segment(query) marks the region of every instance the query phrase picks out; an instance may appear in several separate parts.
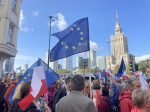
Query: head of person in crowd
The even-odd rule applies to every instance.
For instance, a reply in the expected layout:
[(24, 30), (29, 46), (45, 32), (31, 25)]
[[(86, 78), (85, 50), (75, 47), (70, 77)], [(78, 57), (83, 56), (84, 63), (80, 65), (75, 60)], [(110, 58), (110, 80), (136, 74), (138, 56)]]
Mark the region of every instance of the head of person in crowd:
[(111, 77), (110, 80), (110, 84), (115, 83), (116, 82), (116, 78), (115, 77)]
[(56, 81), (55, 87), (58, 91), (59, 90), (61, 86), (61, 83), (57, 82)]
[(4, 75), (2, 81), (5, 85), (8, 81), (8, 75)]
[(71, 78), (71, 90), (73, 91), (77, 91), (82, 92), (84, 88), (84, 77), (83, 77), (80, 75), (75, 75), (75, 76)]
[(141, 82), (136, 78), (131, 78), (125, 82), (124, 86), (123, 91), (129, 91), (132, 95), (132, 92), (136, 89), (141, 89)]
[(100, 83), (99, 79), (94, 79), (93, 81), (93, 85), (96, 83), (100, 84)]
[(18, 75), (17, 74), (16, 79), (17, 84), (20, 79), (21, 79), (22, 75)]
[(107, 87), (103, 87), (102, 90), (102, 96), (105, 96), (103, 97), (108, 96), (109, 96), (109, 91)]
[(21, 87), (20, 95), (20, 99), (22, 99), (29, 94), (30, 91), (31, 81), (26, 81), (28, 82), (24, 82)]
[[(115, 95), (114, 91), (115, 89), (113, 85), (114, 84), (110, 84), (109, 91), (109, 96), (112, 97)], [(123, 91), (123, 85), (119, 84), (120, 83), (115, 83), (116, 89), (118, 90), (119, 94)]]
[(100, 88), (100, 84), (96, 83), (93, 85), (93, 89), (96, 90), (100, 90), (101, 86)]
[(90, 81), (89, 83), (86, 79), (84, 86), (83, 94), (84, 93), (87, 97), (90, 93)]
[(122, 79), (120, 77), (118, 80), (117, 78), (117, 83), (122, 84)]
[(14, 101), (16, 99), (20, 99), (21, 94), (20, 96), (21, 92), (21, 88), (23, 83), (20, 83), (17, 87), (15, 91), (14, 95), (12, 99)]
[(137, 107), (135, 108), (133, 108), (131, 112), (135, 110), (137, 110), (135, 109), (137, 108), (142, 111), (143, 112), (149, 112), (150, 110), (150, 97), (147, 90), (140, 90), (136, 89), (138, 90), (134, 90), (132, 96), (132, 98), (134, 105)]
[(71, 77), (67, 77), (65, 80), (66, 86), (66, 90), (70, 90), (71, 86)]

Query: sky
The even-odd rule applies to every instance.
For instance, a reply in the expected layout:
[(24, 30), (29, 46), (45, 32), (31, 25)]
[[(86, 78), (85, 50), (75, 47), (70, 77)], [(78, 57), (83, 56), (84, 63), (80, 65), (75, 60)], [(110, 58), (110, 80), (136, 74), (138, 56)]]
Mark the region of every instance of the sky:
[[(97, 51), (97, 56), (108, 56), (108, 46), (107, 42), (110, 41), (110, 36), (114, 34), (115, 25), (116, 21), (116, 9), (118, 13), (118, 17), (123, 33), (128, 37), (128, 41), (129, 53), (135, 55), (137, 63), (138, 62), (145, 59), (150, 59), (150, 45), (149, 47), (150, 39), (150, 12), (149, 14), (150, 8), (150, 0), (43, 0), (41, 3), (41, 0), (23, 0), (21, 8), (20, 19), (18, 35), (17, 49), (18, 51), (17, 55), (15, 59), (15, 68), (23, 65), (28, 63), (31, 65), (39, 58), (45, 60), (45, 53), (48, 51), (49, 41), (50, 20), (49, 20), (48, 16), (54, 16), (60, 19), (55, 19), (52, 23), (52, 33), (58, 32), (63, 30), (76, 21), (87, 16), (89, 21), (90, 47)], [(52, 36), (51, 38), (50, 47), (51, 49), (55, 46), (58, 41), (58, 39)], [(75, 66), (75, 55), (73, 61)]]

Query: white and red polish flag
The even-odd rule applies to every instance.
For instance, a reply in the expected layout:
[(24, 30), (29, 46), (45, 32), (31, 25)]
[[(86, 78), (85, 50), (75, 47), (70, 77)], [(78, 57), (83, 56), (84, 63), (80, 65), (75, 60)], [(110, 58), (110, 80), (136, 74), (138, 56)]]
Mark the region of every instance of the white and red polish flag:
[(43, 94), (47, 92), (46, 82), (44, 68), (43, 66), (37, 66), (39, 67), (35, 67), (34, 69), (31, 83), (30, 92), (26, 97), (21, 100), (18, 104), (22, 110), (25, 110), (31, 103), (35, 98), (36, 97)]
[(106, 69), (105, 70), (107, 77), (112, 77), (112, 75), (110, 71)]
[(145, 70), (148, 72), (150, 72), (150, 70), (148, 69)]

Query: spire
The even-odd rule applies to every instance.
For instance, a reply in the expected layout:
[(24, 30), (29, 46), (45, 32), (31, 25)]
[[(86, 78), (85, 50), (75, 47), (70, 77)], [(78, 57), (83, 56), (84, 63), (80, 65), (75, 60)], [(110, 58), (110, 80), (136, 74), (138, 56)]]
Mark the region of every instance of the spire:
[(118, 23), (118, 18), (117, 9), (116, 11), (116, 19)]

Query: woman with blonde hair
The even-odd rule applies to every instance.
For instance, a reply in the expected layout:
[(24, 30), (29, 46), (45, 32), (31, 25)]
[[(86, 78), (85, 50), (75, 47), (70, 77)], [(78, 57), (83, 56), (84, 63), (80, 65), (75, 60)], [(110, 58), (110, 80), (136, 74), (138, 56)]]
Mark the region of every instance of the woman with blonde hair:
[(90, 98), (90, 82), (86, 81), (85, 81), (83, 93), (84, 94)]
[(20, 90), (21, 92), (21, 87), (23, 83), (20, 83), (17, 87), (15, 91), (14, 95), (12, 99), (14, 101), (16, 99), (20, 99), (20, 94), (21, 94)]

